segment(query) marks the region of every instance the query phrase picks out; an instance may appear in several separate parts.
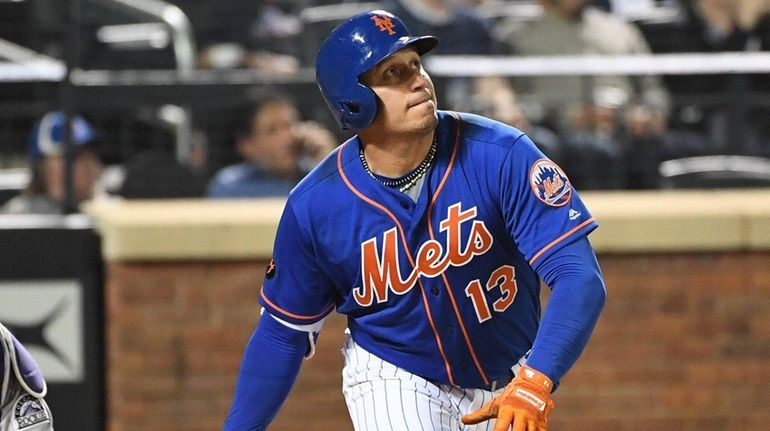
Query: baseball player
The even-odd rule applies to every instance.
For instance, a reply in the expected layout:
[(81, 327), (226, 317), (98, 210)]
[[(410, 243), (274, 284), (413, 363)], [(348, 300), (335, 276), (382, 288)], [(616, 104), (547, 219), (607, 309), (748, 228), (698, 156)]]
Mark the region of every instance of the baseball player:
[[(598, 226), (561, 169), (548, 158), (519, 130), (476, 115), (438, 110), (434, 86), (421, 64), (421, 56), (439, 43), (433, 36), (412, 37), (398, 17), (384, 11), (372, 11), (351, 17), (332, 31), (319, 50), (316, 66), (317, 83), (340, 128), (358, 133), (336, 149), (291, 192), (279, 224), (274, 250), (260, 295), (264, 315), (246, 348), (233, 403), (225, 423), (225, 430), (260, 430), (269, 424), (293, 385), (303, 357), (310, 357), (325, 317), (334, 310), (348, 317), (348, 333), (344, 347), (343, 392), (355, 430), (484, 430), (545, 431), (552, 406), (551, 393), (585, 347), (605, 300), (605, 291), (600, 269), (586, 235)], [(541, 319), (540, 279), (552, 289), (549, 305)]]
[(34, 360), (24, 347), (5, 326), (0, 323), (0, 388), (0, 431), (48, 431), (53, 430), (53, 422), (50, 409), (43, 398), (47, 391), (46, 384), (41, 372)]

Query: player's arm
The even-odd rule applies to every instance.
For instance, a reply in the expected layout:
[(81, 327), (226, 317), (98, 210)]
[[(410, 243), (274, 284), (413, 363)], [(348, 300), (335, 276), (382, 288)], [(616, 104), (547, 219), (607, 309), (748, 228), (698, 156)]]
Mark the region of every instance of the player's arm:
[(224, 425), (224, 431), (243, 431), (264, 430), (275, 416), (288, 394), (299, 372), (303, 357), (313, 348), (313, 333), (299, 330), (281, 322), (268, 313), (264, 313), (246, 347), (237, 382), (234, 399)]
[(467, 424), (477, 423), (497, 417), (495, 431), (506, 431), (512, 426), (514, 431), (545, 431), (547, 427), (547, 414), (554, 405), (549, 396), (561, 378), (575, 362), (587, 343), (605, 301), (606, 294), (603, 279), (594, 253), (586, 237), (581, 236), (548, 256), (536, 268), (543, 279), (553, 290), (528, 360), (503, 393), (482, 408), (463, 417), (463, 422)]
[(310, 223), (306, 216), (312, 211), (302, 210), (299, 217), (293, 207), (298, 204), (290, 197), (280, 221), (276, 235), (273, 258), (268, 266), (259, 300), (265, 311), (259, 324), (247, 345), (238, 378), (233, 402), (224, 427), (228, 431), (262, 430), (270, 423), (288, 394), (298, 374), (303, 356), (312, 354), (314, 347), (314, 336), (320, 330), (324, 317), (334, 310), (334, 285), (319, 266), (319, 260), (308, 227)]
[(536, 269), (543, 280), (552, 290), (548, 305), (543, 317), (528, 361), (528, 365), (539, 370), (550, 377), (556, 385), (576, 361), (588, 342), (606, 300), (606, 287), (594, 251), (586, 237), (580, 237), (555, 252), (539, 264)]

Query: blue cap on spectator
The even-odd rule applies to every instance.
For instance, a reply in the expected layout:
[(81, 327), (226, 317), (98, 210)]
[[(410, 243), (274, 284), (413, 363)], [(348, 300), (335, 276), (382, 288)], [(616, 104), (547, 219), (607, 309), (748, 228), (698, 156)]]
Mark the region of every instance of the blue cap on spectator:
[[(28, 142), (28, 148), (30, 159), (37, 160), (45, 157), (63, 154), (64, 150), (64, 131), (65, 117), (63, 112), (57, 111), (46, 114), (34, 127)], [(71, 138), (73, 147), (76, 147), (87, 144), (93, 141), (95, 137), (95, 133), (93, 128), (82, 116), (73, 116), (72, 121)]]

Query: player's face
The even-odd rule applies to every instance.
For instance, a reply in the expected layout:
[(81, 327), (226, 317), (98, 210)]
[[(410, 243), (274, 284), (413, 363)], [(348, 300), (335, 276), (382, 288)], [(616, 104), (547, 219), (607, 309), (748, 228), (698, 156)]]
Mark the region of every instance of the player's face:
[(372, 89), (378, 97), (379, 107), (378, 113), (371, 127), (381, 128), (385, 133), (426, 133), (431, 131), (435, 128), (437, 121), (437, 104), (434, 87), (430, 78), (423, 68), (421, 63), (419, 54), (412, 48), (406, 48), (396, 52), (381, 62), (362, 76), (361, 81)]

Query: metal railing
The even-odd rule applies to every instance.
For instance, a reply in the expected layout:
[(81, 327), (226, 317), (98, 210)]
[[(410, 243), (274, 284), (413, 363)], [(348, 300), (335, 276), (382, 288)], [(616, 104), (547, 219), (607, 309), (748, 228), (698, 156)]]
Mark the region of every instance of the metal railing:
[(524, 57), (514, 56), (434, 56), (425, 58), (426, 67), (432, 75), (450, 77), (505, 76), (531, 76), (626, 75), (702, 75), (725, 74), (770, 73), (770, 52), (724, 52), (718, 53), (641, 54), (637, 55), (591, 55), (535, 56)]
[(108, 7), (122, 11), (140, 18), (147, 18), (159, 20), (167, 25), (171, 33), (173, 49), (175, 55), (177, 70), (181, 73), (185, 73), (194, 69), (196, 58), (196, 48), (191, 23), (183, 11), (178, 7), (164, 1), (158, 0), (86, 0), (102, 7)]
[(0, 39), (0, 58), (7, 60), (7, 62), (0, 62), (0, 82), (31, 82), (36, 81), (51, 82), (57, 82), (63, 80), (66, 76), (66, 66), (62, 61), (49, 57), (4, 39)]
[[(164, 1), (158, 0), (87, 0), (98, 5), (120, 10), (138, 17), (156, 19), (166, 24), (170, 31), (176, 63), (176, 72), (181, 77), (189, 76), (194, 69), (197, 55), (192, 27), (188, 18), (180, 8)], [(189, 108), (181, 106), (174, 110), (173, 122), (169, 123), (168, 118), (159, 115), (160, 120), (173, 129), (176, 142), (176, 157), (181, 163), (189, 160), (193, 150), (192, 145), (192, 114)]]

